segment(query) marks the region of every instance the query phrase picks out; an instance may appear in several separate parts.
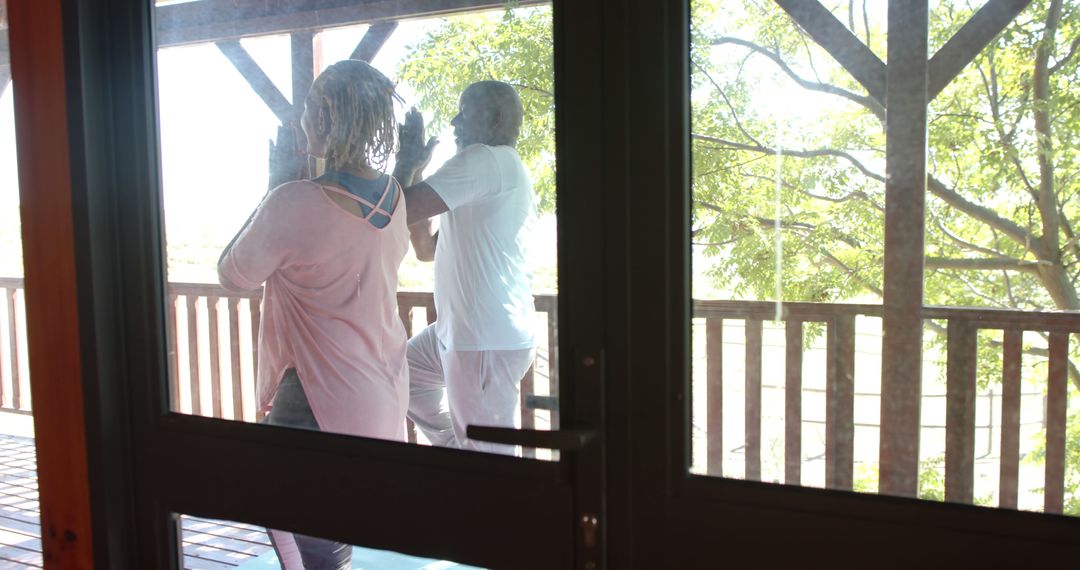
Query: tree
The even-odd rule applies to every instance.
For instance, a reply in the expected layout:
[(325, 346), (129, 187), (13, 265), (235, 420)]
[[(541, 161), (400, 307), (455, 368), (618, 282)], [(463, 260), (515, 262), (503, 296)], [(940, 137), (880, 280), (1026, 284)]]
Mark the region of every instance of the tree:
[[(784, 299), (823, 302), (881, 299), (882, 287), (884, 192), (884, 109), (770, 0), (745, 0), (741, 3), (697, 0), (693, 3), (692, 50), (693, 240), (711, 260), (710, 274), (721, 287), (741, 296), (773, 298), (775, 283), (775, 228), (778, 216), (784, 238), (782, 271)], [(1002, 307), (1033, 310), (1080, 309), (1076, 285), (1080, 273), (1080, 240), (1073, 226), (1080, 198), (1077, 134), (1080, 119), (1080, 71), (1076, 54), (1080, 40), (1077, 0), (1037, 0), (930, 105), (925, 294), (926, 304)], [(455, 113), (457, 93), (472, 80), (502, 79), (520, 87), (528, 116), (520, 151), (535, 176), (544, 207), (552, 208), (554, 159), (550, 11), (544, 8), (506, 10), (501, 16), (452, 20), (417, 43), (398, 73), (416, 87), (424, 107), (435, 110), (435, 123), (443, 124)], [(833, 12), (874, 50), (885, 52), (884, 21), (873, 10), (882, 2), (842, 2)], [(955, 0), (939, 3), (931, 17), (931, 47), (940, 47), (975, 11), (970, 2)], [(1000, 351), (990, 351), (981, 360), (992, 362)], [(1073, 367), (1073, 381), (1080, 387), (1080, 373)], [(779, 177), (776, 153), (782, 153)]]
[[(763, 300), (775, 297), (775, 228), (779, 224), (783, 238), (782, 281), (783, 299), (820, 302), (881, 301), (883, 256), (885, 109), (770, 0), (693, 0), (692, 59), (693, 241), (709, 261), (707, 271), (720, 289)], [(1080, 274), (1080, 237), (1075, 226), (1080, 200), (1080, 56), (1080, 0), (1036, 0), (930, 104), (925, 291), (925, 304), (998, 307), (1029, 310), (1080, 309), (1076, 284)], [(519, 86), (527, 110), (521, 154), (532, 171), (545, 210), (553, 207), (554, 176), (551, 14), (547, 8), (510, 9), (498, 16), (453, 19), (418, 42), (398, 73), (415, 87), (425, 108), (434, 110), (436, 127), (444, 125), (456, 111), (457, 94), (471, 81), (496, 78)], [(833, 14), (880, 56), (885, 52), (884, 1), (832, 2)], [(968, 20), (982, 2), (942, 0), (931, 13), (930, 50), (938, 48)], [(1001, 342), (988, 333), (980, 343), (980, 382), (997, 382)], [(1074, 491), (1080, 440), (1069, 437), (1070, 492)], [(1045, 357), (1045, 347), (1027, 345), (1027, 353)], [(1071, 367), (1072, 383), (1080, 388), (1080, 371)], [(943, 326), (929, 324), (944, 339)]]

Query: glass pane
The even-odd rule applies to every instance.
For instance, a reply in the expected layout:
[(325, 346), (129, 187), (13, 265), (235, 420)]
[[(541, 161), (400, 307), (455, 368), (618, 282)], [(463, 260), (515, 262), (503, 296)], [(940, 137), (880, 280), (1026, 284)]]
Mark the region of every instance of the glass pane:
[(0, 0), (0, 474), (0, 562), (15, 567), (40, 567), (43, 562), (40, 535), (40, 510), (38, 500), (35, 443), (29, 381), (29, 363), (27, 346), (19, 187), (16, 148), (14, 101), (10, 69), (6, 1)]
[[(189, 570), (208, 568), (233, 568), (237, 570), (265, 570), (302, 567), (294, 562), (283, 566), (279, 560), (295, 561), (306, 560), (310, 568), (335, 568), (339, 566), (327, 564), (313, 564), (312, 560), (332, 561), (346, 564), (348, 568), (390, 570), (480, 570), (475, 567), (444, 560), (435, 560), (389, 551), (349, 545), (312, 537), (299, 536), (283, 531), (268, 531), (263, 528), (236, 522), (181, 515), (179, 519), (181, 530), (182, 568)], [(346, 559), (351, 560), (351, 566), (345, 563)]]
[[(1072, 230), (1076, 197), (1060, 181), (1074, 178), (1077, 62), (1069, 56), (1077, 30), (1061, 25), (1042, 68), (1050, 73), (1044, 103), (1035, 102), (1036, 47), (1048, 28), (1046, 6), (1029, 8), (930, 104), (924, 327), (919, 416), (899, 418), (882, 401), (885, 128), (883, 107), (790, 16), (773, 3), (701, 1), (692, 2), (693, 276), (693, 473), (770, 482), (877, 493), (881, 476), (882, 420), (909, 421), (918, 426), (916, 494), (925, 499), (1077, 514), (1080, 465), (1075, 333), (1080, 331), (1080, 318), (1045, 311), (1078, 308)], [(846, 3), (832, 10), (838, 21), (880, 54), (886, 53), (884, 3)], [(930, 28), (931, 46), (940, 46), (975, 12), (967, 3), (934, 2)], [(1040, 209), (1039, 196), (1053, 196), (1054, 207)], [(1049, 226), (1058, 237), (1043, 238)]]
[[(258, 14), (200, 3), (157, 3), (157, 62), (171, 345), (171, 409), (183, 413), (449, 446), (551, 459), (552, 452), (492, 445), (464, 437), (468, 424), (553, 429), (558, 425), (553, 69), (550, 7), (545, 5), (462, 13), (436, 18), (406, 19), (412, 14), (378, 14), (379, 24), (367, 25), (362, 14), (327, 23), (325, 28), (296, 30), (295, 15), (269, 5)], [(411, 180), (417, 156), (426, 159), (428, 136), (435, 139), (428, 164)], [(390, 173), (406, 186), (401, 203)], [(406, 224), (430, 215), (433, 223), (410, 226)], [(283, 419), (294, 406), (300, 415)]]
[[(945, 426), (946, 387), (974, 402), (941, 433), (961, 431), (954, 453), (963, 470), (954, 483), (961, 500), (990, 505), (1080, 515), (1080, 403), (1075, 363), (1080, 355), (1075, 335), (1055, 334), (1080, 332), (1076, 319), (1046, 312), (1080, 309), (1076, 291), (1078, 250), (1073, 236), (1079, 205), (1069, 183), (1080, 171), (1075, 141), (1080, 88), (1075, 87), (1078, 69), (1073, 53), (1079, 35), (1076, 26), (1054, 24), (1060, 18), (1075, 20), (1075, 2), (1064, 2), (1064, 17), (1044, 3), (1031, 4), (932, 101), (929, 111), (929, 171), (926, 230), (925, 304), (949, 307), (938, 312), (941, 320), (926, 321), (927, 353), (938, 355), (938, 374), (933, 379), (939, 402), (934, 423)], [(930, 44), (943, 45), (987, 3), (938, 2), (931, 13)], [(933, 466), (934, 498), (946, 498), (948, 452), (939, 445), (921, 451), (924, 466)], [(944, 369), (949, 357), (962, 376), (948, 382)], [(967, 338), (970, 346), (957, 348), (954, 344)], [(974, 432), (953, 426), (975, 424)]]

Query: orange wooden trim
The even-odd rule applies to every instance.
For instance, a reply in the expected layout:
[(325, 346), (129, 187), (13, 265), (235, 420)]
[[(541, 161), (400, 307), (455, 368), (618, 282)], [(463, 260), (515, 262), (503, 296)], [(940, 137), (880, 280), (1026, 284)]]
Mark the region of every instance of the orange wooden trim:
[(93, 555), (85, 425), (82, 358), (79, 335), (71, 177), (61, 0), (12, 0), (8, 6), (11, 65), (16, 102), (15, 110), (26, 292), (26, 311), (41, 509), (41, 536), (45, 568), (92, 569)]

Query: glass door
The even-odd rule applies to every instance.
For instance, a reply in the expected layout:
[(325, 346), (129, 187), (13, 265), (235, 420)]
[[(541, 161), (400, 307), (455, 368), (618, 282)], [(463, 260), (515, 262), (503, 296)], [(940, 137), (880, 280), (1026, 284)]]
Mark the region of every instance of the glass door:
[[(663, 537), (640, 551), (647, 564), (702, 568), (721, 564), (887, 566), (1013, 561), (1024, 551), (1048, 560), (1067, 551), (1077, 535), (1070, 432), (1075, 429), (1075, 387), (1067, 378), (1074, 347), (1075, 315), (1052, 310), (1073, 306), (1052, 274), (1065, 271), (1072, 253), (1066, 246), (1071, 195), (1050, 187), (1072, 163), (1055, 149), (1068, 137), (1067, 112), (1049, 102), (1071, 100), (1070, 84), (1053, 81), (1055, 73), (1071, 73), (1070, 36), (1057, 24), (1064, 3), (875, 2), (871, 3), (777, 2), (682, 2), (639, 11), (639, 26), (665, 21), (666, 38), (641, 49), (667, 55), (668, 81), (636, 83), (639, 138), (670, 134), (669, 162), (634, 160), (632, 201), (660, 220), (670, 247), (653, 247), (659, 229), (629, 245), (642, 269), (630, 277), (642, 297), (665, 300), (633, 314), (645, 328), (631, 339), (631, 383), (644, 399), (635, 430), (664, 432), (663, 438), (644, 435), (650, 455), (667, 466), (645, 479), (657, 497), (657, 526), (640, 519), (637, 535)], [(1039, 271), (1027, 271), (1034, 250), (1049, 252)], [(649, 416), (644, 408), (663, 401), (668, 413)], [(671, 351), (645, 354), (645, 346), (671, 346)]]
[[(253, 568), (342, 556), (365, 564), (442, 562), (476, 567), (595, 568), (603, 566), (601, 397), (604, 378), (604, 247), (601, 173), (605, 111), (595, 90), (582, 87), (601, 73), (598, 3), (458, 1), (254, 4), (132, 0), (79, 18), (108, 17), (113, 41), (108, 48), (110, 104), (117, 185), (99, 190), (116, 197), (117, 248), (110, 259), (121, 271), (126, 375), (109, 380), (130, 404), (137, 567), (178, 568), (218, 562)], [(425, 259), (422, 225), (434, 218), (435, 269)], [(421, 165), (410, 161), (429, 144), (421, 125), (437, 143)]]

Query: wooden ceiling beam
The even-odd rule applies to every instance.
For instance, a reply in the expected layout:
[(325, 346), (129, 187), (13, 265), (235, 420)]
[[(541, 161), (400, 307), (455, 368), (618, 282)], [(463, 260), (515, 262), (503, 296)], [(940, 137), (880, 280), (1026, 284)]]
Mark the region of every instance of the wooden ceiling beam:
[(886, 102), (886, 65), (860, 40), (817, 0), (774, 0), (796, 22), (822, 47), (831, 55), (868, 91), (869, 95), (884, 106)]
[(393, 21), (372, 24), (367, 31), (349, 58), (364, 61), (370, 63), (395, 30), (398, 24)]
[(931, 101), (1030, 4), (1032, 0), (990, 0), (975, 13), (930, 59), (928, 71), (929, 75), (928, 96)]
[[(288, 2), (267, 2), (263, 0), (200, 0), (200, 1), (160, 6), (155, 11), (158, 47), (232, 40), (244, 37), (320, 29), (379, 21), (433, 16), (461, 12), (505, 8), (506, 0), (292, 0)], [(518, 6), (548, 4), (549, 0), (518, 0)]]
[(229, 60), (282, 123), (286, 123), (295, 118), (293, 106), (251, 56), (242, 46), (238, 40), (218, 41), (216, 44), (219, 49)]

